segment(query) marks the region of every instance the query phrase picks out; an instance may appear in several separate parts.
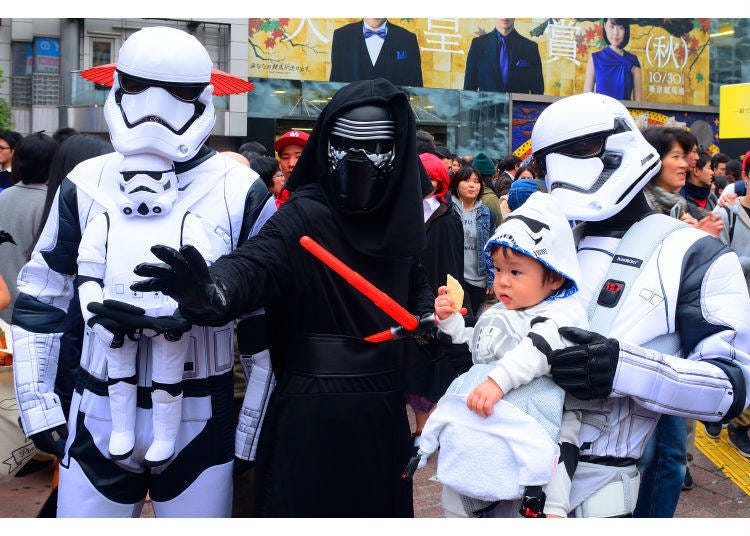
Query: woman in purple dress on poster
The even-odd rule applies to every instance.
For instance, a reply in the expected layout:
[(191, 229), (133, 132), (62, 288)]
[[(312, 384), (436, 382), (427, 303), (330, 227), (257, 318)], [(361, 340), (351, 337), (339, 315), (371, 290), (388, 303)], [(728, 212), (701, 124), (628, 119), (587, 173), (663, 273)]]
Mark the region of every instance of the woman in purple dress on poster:
[(608, 46), (601, 50), (590, 55), (586, 70), (584, 86), (584, 92), (594, 92), (618, 99), (639, 101), (642, 99), (641, 70), (638, 58), (633, 54), (624, 50), (629, 41), (630, 35), (630, 19), (605, 18), (603, 26), (603, 37)]

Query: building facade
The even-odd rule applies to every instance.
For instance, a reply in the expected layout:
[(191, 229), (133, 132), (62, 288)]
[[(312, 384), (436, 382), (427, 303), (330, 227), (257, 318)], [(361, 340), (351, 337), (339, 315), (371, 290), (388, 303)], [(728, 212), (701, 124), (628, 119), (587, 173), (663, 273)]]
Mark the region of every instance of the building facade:
[[(251, 80), (257, 88), (249, 94), (215, 98), (217, 121), (210, 143), (219, 150), (235, 150), (243, 141), (256, 140), (270, 148), (278, 135), (291, 128), (309, 130), (329, 98), (345, 83), (329, 81), (333, 31), (355, 19), (214, 19), (90, 18), (78, 19), (0, 18), (0, 65), (6, 81), (0, 87), (0, 96), (11, 103), (15, 130), (25, 134), (41, 130), (52, 132), (60, 127), (72, 127), (82, 132), (107, 134), (101, 107), (108, 91), (80, 78), (80, 70), (114, 61), (123, 40), (142, 27), (158, 25), (177, 27), (195, 35), (206, 47), (217, 68)], [(468, 53), (473, 39), (492, 31), (493, 19), (387, 19), (418, 36), (425, 87), (402, 87), (409, 97), (420, 128), (432, 132), (436, 139), (460, 155), (484, 151), (496, 159), (511, 153), (524, 157), (530, 153), (529, 140), (535, 118), (548, 104), (565, 95), (581, 91), (586, 57), (601, 47), (602, 19), (515, 19), (517, 30), (539, 44), (545, 76), (544, 94), (462, 90)], [(722, 148), (718, 132), (720, 86), (750, 81), (750, 19), (632, 19), (630, 49), (640, 55), (644, 76), (642, 101), (623, 101), (642, 124), (681, 124), (693, 130), (704, 148), (714, 152)], [(406, 49), (394, 51), (397, 58), (406, 56)], [(659, 20), (674, 21), (659, 27)]]

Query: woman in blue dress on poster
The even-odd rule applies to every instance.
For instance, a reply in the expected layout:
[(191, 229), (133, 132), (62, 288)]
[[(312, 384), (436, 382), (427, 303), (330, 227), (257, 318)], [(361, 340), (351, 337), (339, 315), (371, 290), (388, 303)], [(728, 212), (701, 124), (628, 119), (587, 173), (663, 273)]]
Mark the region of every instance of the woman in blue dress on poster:
[(630, 33), (630, 19), (605, 18), (603, 26), (603, 37), (608, 46), (590, 55), (586, 70), (584, 86), (584, 92), (590, 92), (594, 91), (617, 99), (642, 101), (641, 72), (639, 60), (635, 55), (623, 49), (629, 43)]

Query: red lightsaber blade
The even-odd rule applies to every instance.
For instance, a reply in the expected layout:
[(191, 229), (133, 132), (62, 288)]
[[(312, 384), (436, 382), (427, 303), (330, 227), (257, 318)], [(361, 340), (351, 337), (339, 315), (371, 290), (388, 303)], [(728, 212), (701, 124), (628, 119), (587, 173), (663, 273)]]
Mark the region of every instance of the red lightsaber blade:
[(419, 322), (417, 318), (389, 296), (380, 290), (355, 271), (346, 265), (318, 243), (308, 236), (302, 236), (299, 244), (342, 277), (350, 284), (369, 299), (379, 308), (407, 330), (412, 331), (418, 327)]

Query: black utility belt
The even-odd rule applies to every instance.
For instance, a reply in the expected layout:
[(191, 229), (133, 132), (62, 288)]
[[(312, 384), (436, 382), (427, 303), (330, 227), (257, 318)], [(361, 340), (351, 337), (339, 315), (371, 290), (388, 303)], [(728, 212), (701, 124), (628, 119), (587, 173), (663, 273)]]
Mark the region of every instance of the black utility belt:
[(391, 341), (379, 343), (371, 343), (357, 338), (340, 335), (316, 334), (304, 334), (291, 337), (285, 344), (285, 355), (283, 361), (284, 370), (288, 372), (319, 377), (357, 377), (383, 374), (396, 371), (403, 367), (403, 344), (397, 341)]
[(625, 467), (635, 465), (638, 460), (633, 458), (623, 457), (606, 456), (584, 455), (579, 455), (579, 461), (583, 462), (616, 467)]

